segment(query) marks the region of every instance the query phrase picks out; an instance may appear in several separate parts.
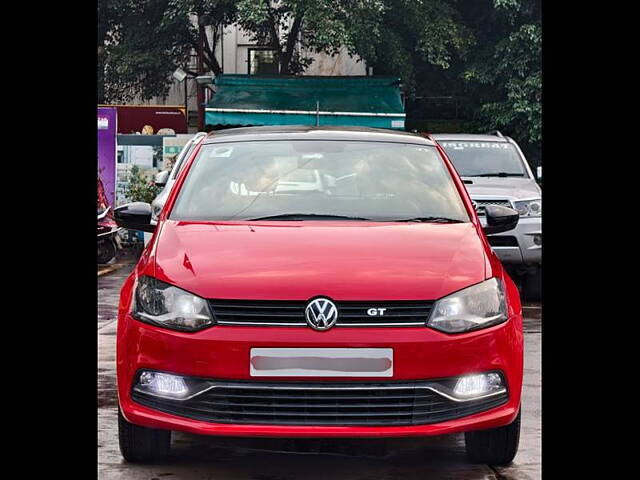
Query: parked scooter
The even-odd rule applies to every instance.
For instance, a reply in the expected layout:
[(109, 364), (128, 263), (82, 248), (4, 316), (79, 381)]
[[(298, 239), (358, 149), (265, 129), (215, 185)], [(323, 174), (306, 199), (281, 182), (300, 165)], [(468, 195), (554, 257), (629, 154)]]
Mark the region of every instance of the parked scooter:
[(98, 209), (97, 222), (97, 234), (98, 238), (97, 243), (97, 264), (106, 264), (115, 258), (118, 248), (118, 242), (116, 234), (120, 229), (109, 214), (111, 207), (107, 207), (106, 209)]

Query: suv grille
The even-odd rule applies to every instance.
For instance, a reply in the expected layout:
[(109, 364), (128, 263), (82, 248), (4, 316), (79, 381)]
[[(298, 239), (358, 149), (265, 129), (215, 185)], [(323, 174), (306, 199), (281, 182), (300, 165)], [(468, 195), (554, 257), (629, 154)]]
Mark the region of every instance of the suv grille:
[(514, 208), (509, 200), (502, 200), (498, 199), (494, 200), (479, 200), (473, 199), (477, 206), (477, 211), (478, 215), (484, 215), (485, 211), (484, 207), (487, 205), (493, 205), (502, 206), (512, 208)]
[(505, 403), (508, 399), (507, 392), (481, 399), (463, 402), (457, 402), (429, 389), (429, 382), (347, 383), (320, 384), (310, 383), (222, 382), (211, 381), (212, 388), (188, 400), (179, 401), (150, 396), (133, 391), (131, 396), (136, 402), (164, 412), (198, 420), (217, 423), (290, 425), (368, 425), (373, 426), (396, 425), (416, 425), (434, 423), (462, 417), (490, 409)]
[[(286, 326), (306, 326), (305, 311), (308, 301), (263, 301), (241, 300), (209, 300), (209, 304), (217, 323), (221, 325), (240, 325), (253, 326), (257, 325)], [(385, 302), (335, 301), (338, 311), (338, 318), (335, 326), (424, 326), (429, 317), (434, 301), (391, 301)], [(384, 315), (380, 316), (369, 316), (367, 311), (372, 308), (385, 308)]]

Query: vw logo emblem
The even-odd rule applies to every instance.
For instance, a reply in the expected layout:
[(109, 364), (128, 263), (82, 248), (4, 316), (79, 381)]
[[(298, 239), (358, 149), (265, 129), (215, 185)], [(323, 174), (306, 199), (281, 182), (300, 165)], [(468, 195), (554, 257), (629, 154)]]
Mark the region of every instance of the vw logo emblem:
[(318, 298), (310, 301), (305, 310), (306, 323), (315, 330), (320, 331), (328, 330), (334, 326), (338, 317), (338, 311), (336, 305), (331, 300), (324, 298)]

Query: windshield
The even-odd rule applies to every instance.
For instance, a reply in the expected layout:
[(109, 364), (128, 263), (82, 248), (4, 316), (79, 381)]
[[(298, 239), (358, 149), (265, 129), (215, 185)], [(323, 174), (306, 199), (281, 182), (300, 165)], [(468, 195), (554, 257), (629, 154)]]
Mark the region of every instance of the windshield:
[(491, 142), (444, 141), (439, 142), (453, 163), (460, 176), (528, 176), (518, 153), (513, 145), (509, 143)]
[(280, 140), (213, 144), (203, 145), (189, 171), (170, 215), (172, 220), (247, 220), (281, 216), (283, 220), (303, 220), (307, 216), (323, 219), (339, 218), (382, 221), (434, 217), (467, 222), (469, 218), (451, 177), (435, 147), (406, 144), (374, 142)]

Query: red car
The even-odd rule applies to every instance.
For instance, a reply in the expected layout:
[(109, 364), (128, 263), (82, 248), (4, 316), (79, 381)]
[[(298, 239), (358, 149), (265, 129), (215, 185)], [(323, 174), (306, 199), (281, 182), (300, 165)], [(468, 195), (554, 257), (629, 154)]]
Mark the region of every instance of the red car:
[(172, 430), (220, 436), (302, 437), (390, 437), (423, 436), (465, 432), (467, 452), (472, 462), (502, 464), (512, 461), (518, 447), (523, 361), (522, 313), (518, 290), (487, 243), (486, 235), (515, 228), (519, 213), (502, 206), (486, 206), (487, 226), (483, 229), (463, 184), (442, 149), (431, 140), (412, 134), (370, 129), (315, 127), (256, 127), (220, 131), (206, 138), (192, 155), (172, 189), (155, 227), (151, 222), (151, 206), (137, 202), (116, 209), (115, 218), (121, 227), (155, 232), (134, 270), (123, 285), (119, 309), (117, 343), (120, 449), (127, 461), (151, 461), (168, 454)]

